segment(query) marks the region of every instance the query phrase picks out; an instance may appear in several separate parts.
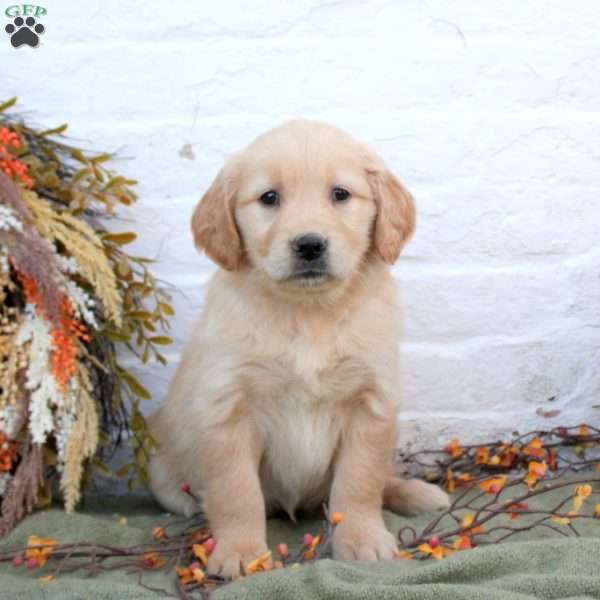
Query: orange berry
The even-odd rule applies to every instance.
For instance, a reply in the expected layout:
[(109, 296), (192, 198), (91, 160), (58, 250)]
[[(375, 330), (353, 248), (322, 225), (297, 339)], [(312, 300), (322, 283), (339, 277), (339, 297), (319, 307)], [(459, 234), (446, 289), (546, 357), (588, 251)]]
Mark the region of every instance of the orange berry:
[(330, 522), (334, 525), (338, 525), (343, 521), (343, 517), (342, 513), (338, 512), (333, 512), (330, 516)]

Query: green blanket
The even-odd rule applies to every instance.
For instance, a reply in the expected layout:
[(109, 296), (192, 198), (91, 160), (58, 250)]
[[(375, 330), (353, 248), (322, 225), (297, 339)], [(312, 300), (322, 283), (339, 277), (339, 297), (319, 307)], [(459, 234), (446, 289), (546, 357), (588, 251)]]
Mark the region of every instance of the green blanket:
[[(276, 571), (247, 578), (213, 593), (215, 600), (243, 599), (278, 600), (323, 599), (378, 600), (415, 599), (506, 600), (532, 598), (600, 598), (600, 519), (588, 519), (580, 528), (585, 537), (577, 539), (560, 537), (549, 529), (521, 534), (520, 540), (458, 553), (441, 561), (419, 561), (401, 560), (385, 564), (346, 564), (325, 559), (296, 571)], [(127, 500), (105, 500), (87, 504), (75, 515), (67, 516), (58, 508), (37, 513), (26, 520), (0, 544), (1, 549), (25, 544), (29, 535), (53, 537), (62, 542), (83, 540), (116, 545), (131, 545), (147, 540), (155, 526), (164, 522), (165, 516), (149, 499), (131, 498)], [(0, 598), (26, 600), (32, 598), (71, 600), (135, 599), (164, 597), (141, 588), (134, 577), (121, 572), (100, 573), (92, 579), (80, 574), (62, 575), (50, 582), (39, 582), (40, 571), (29, 571), (6, 564), (0, 567)], [(282, 541), (297, 545), (306, 531), (319, 531), (318, 523), (306, 521), (295, 527), (285, 521), (271, 520), (269, 524), (269, 542), (272, 546)], [(150, 573), (143, 578), (146, 584), (171, 590), (172, 574)], [(407, 523), (419, 527), (427, 523), (431, 515), (410, 519), (387, 515), (388, 523), (394, 530)]]

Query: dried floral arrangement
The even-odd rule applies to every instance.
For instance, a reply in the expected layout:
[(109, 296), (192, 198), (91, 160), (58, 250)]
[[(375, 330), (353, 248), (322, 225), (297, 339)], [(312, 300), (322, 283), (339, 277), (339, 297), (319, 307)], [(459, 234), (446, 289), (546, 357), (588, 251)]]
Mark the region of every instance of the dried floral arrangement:
[(168, 296), (149, 271), (149, 259), (128, 254), (123, 247), (137, 238), (134, 232), (108, 233), (102, 221), (113, 216), (115, 207), (135, 203), (134, 182), (106, 168), (111, 154), (92, 155), (66, 143), (63, 135), (66, 125), (50, 130), (38, 130), (6, 111), (16, 103), (14, 98), (0, 107), (0, 536), (10, 530), (26, 512), (48, 503), (57, 480), (68, 512), (73, 510), (80, 497), (82, 485), (94, 471), (111, 475), (105, 461), (124, 440), (133, 448), (134, 460), (121, 466), (116, 474), (129, 477), (130, 488), (147, 480), (144, 460), (155, 444), (146, 430), (139, 403), (151, 395), (118, 361), (117, 350), (126, 346), (144, 363), (151, 359), (166, 363), (159, 349), (171, 340), (164, 334), (173, 311)]
[[(560, 427), (547, 431), (534, 431), (516, 436), (509, 441), (467, 446), (455, 439), (443, 450), (424, 451), (402, 457), (403, 469), (443, 485), (454, 494), (451, 506), (418, 531), (410, 526), (400, 529), (398, 559), (440, 560), (454, 553), (489, 544), (498, 544), (527, 531), (545, 529), (559, 536), (579, 536), (588, 519), (600, 519), (600, 429), (583, 425), (575, 427)], [(219, 542), (212, 537), (207, 521), (199, 514), (188, 519), (172, 519), (148, 532), (148, 541), (134, 546), (122, 547), (96, 544), (91, 541), (61, 544), (55, 539), (30, 536), (27, 546), (0, 552), (0, 562), (11, 562), (15, 568), (40, 569), (40, 581), (50, 581), (66, 573), (81, 572), (88, 575), (120, 569), (135, 576), (141, 586), (164, 597), (208, 599), (212, 591), (231, 582), (207, 574), (206, 569), (210, 554)], [(303, 565), (329, 556), (333, 532), (345, 517), (339, 513), (328, 514), (325, 508), (325, 520), (320, 534), (306, 533), (294, 552), (284, 543), (277, 545), (275, 558), (270, 551), (247, 565), (242, 565), (243, 577), (275, 569), (299, 570)], [(144, 583), (144, 573), (160, 571), (173, 582), (171, 590)], [(550, 496), (553, 507), (540, 506), (539, 501)], [(181, 490), (191, 495), (190, 487), (184, 484)]]

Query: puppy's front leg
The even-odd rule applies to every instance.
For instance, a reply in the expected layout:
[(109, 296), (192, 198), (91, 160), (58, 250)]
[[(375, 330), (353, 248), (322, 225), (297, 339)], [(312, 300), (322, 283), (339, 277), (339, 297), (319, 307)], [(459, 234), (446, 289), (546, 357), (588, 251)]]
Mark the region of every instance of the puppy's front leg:
[(216, 542), (216, 546), (208, 561), (208, 572), (227, 578), (239, 577), (241, 568), (267, 551), (265, 503), (261, 488), (258, 469), (262, 450), (250, 424), (237, 421), (213, 428), (203, 433), (203, 474), (205, 489), (203, 496), (204, 507)]
[(389, 471), (396, 439), (395, 416), (391, 414), (385, 417), (370, 409), (370, 402), (378, 402), (374, 397), (367, 397), (357, 405), (344, 431), (331, 493), (330, 510), (342, 513), (343, 521), (336, 529), (333, 540), (333, 554), (335, 559), (369, 561), (393, 559), (397, 552), (397, 545), (393, 535), (388, 531), (383, 521), (382, 508), (383, 491)]

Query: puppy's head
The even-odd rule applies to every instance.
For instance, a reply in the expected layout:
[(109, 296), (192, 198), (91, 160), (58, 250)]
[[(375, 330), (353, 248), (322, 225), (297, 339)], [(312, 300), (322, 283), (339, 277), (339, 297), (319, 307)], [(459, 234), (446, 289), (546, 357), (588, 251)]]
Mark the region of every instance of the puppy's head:
[(397, 259), (403, 246), (413, 232), (415, 224), (415, 207), (410, 194), (372, 151), (337, 128), (314, 121), (299, 120), (287, 123), (262, 135), (225, 165), (196, 208), (192, 220), (192, 228), (196, 244), (225, 270), (258, 269), (277, 285), (318, 290), (349, 281), (365, 260), (382, 260), (390, 265)]

